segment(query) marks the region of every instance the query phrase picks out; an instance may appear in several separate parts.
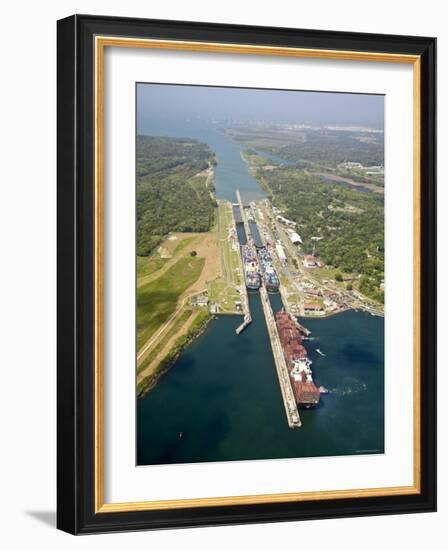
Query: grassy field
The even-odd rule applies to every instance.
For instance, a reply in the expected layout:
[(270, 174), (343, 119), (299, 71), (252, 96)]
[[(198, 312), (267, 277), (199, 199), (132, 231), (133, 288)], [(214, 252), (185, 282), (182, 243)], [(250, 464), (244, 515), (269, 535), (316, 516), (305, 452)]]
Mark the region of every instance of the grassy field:
[(239, 301), (241, 300), (240, 296), (235, 287), (227, 285), (225, 281), (221, 278), (211, 282), (208, 287), (209, 299), (211, 303), (219, 303), (220, 308), (219, 313), (235, 313), (235, 302)]
[(161, 257), (157, 255), (157, 256), (143, 257), (137, 256), (137, 278), (144, 276), (151, 275), (161, 269), (166, 263), (167, 259)]
[(230, 203), (221, 202), (219, 205), (219, 235), (222, 251), (225, 270), (225, 276), (229, 284), (238, 285), (242, 283), (240, 268), (239, 249), (232, 246), (232, 241), (229, 237), (229, 229), (232, 222), (232, 207)]
[[(211, 317), (208, 309), (193, 310), (187, 303), (181, 307), (187, 296), (207, 289), (210, 302), (219, 304), (219, 312), (224, 313), (235, 313), (235, 302), (240, 301), (240, 296), (235, 286), (242, 284), (240, 269), (239, 249), (235, 242), (235, 232), (230, 236), (233, 225), (233, 216), (231, 204), (227, 202), (221, 205), (213, 222), (215, 231), (204, 233), (172, 233), (166, 237), (157, 250), (149, 258), (137, 257), (137, 348), (140, 352), (138, 366), (138, 382), (139, 394), (151, 387), (172, 362), (183, 347), (202, 331)], [(193, 249), (197, 255), (191, 256)], [(226, 268), (223, 274), (222, 264)]]
[(183, 250), (190, 244), (195, 242), (198, 238), (197, 236), (193, 236), (191, 237), (187, 237), (182, 239), (180, 242), (176, 243), (176, 245), (173, 252), (173, 256), (178, 254)]
[(225, 281), (221, 278), (218, 279), (209, 283), (208, 291), (209, 293), (209, 298), (210, 302), (218, 302), (220, 296), (224, 291), (226, 289), (226, 285)]
[[(149, 258), (137, 258), (137, 348), (139, 352), (137, 358), (137, 382), (139, 396), (153, 386), (162, 373), (169, 367), (183, 348), (203, 330), (211, 317), (207, 309), (196, 309), (190, 307), (187, 298), (191, 295), (207, 289), (210, 281), (221, 279), (221, 265), (217, 243), (217, 234), (212, 232), (204, 233), (172, 233), (166, 237), (157, 250)], [(197, 254), (192, 256), (193, 249)]]
[(217, 217), (218, 226), (217, 228), (222, 267), (222, 276), (209, 280), (207, 285), (209, 298), (210, 302), (218, 304), (220, 313), (227, 313), (232, 314), (237, 313), (235, 309), (235, 302), (240, 301), (240, 296), (236, 288), (242, 284), (239, 253), (238, 246), (235, 246), (234, 239), (230, 236), (233, 225), (233, 218), (232, 207), (230, 203), (225, 201), (221, 201), (218, 206)]
[(205, 258), (187, 256), (178, 260), (173, 266), (156, 279), (144, 285), (137, 289), (137, 349), (140, 349), (146, 340), (173, 314), (176, 309), (179, 297), (186, 290), (198, 279), (204, 266)]
[(162, 337), (158, 339), (157, 343), (146, 356), (143, 360), (138, 366), (137, 373), (140, 373), (152, 363), (157, 356), (163, 349), (171, 338), (177, 333), (188, 320), (194, 312), (190, 309), (185, 309), (177, 318), (168, 330), (164, 333)]
[(147, 257), (143, 256), (137, 256), (137, 278), (140, 279), (154, 274), (165, 266), (170, 258), (176, 256), (182, 252), (186, 247), (195, 242), (199, 238), (195, 235), (187, 237), (183, 235), (177, 235), (175, 234), (165, 240), (161, 246), (167, 257), (161, 257), (158, 251)]
[(308, 276), (323, 285), (327, 285), (328, 281), (332, 281), (332, 283), (336, 289), (341, 290), (346, 289), (347, 285), (351, 284), (353, 288), (359, 288), (359, 280), (356, 274), (351, 275), (346, 273), (343, 274), (344, 278), (348, 278), (353, 277), (353, 279), (351, 280), (338, 281), (334, 278), (339, 274), (340, 276), (341, 272), (338, 268), (330, 268), (326, 266), (320, 267), (322, 268), (312, 270), (308, 270)]
[[(168, 351), (160, 361), (155, 362), (154, 360), (157, 354), (153, 356), (152, 364), (145, 359), (145, 367), (143, 366), (139, 369), (141, 376), (138, 377), (137, 390), (138, 396), (141, 396), (154, 385), (160, 375), (169, 368), (181, 352), (188, 344), (201, 334), (211, 319), (211, 316), (207, 309), (204, 309), (193, 312), (188, 310), (189, 315), (187, 321), (193, 320), (188, 329), (182, 332)], [(186, 315), (187, 311), (182, 313), (182, 316)], [(169, 337), (165, 340), (165, 345), (168, 341)]]

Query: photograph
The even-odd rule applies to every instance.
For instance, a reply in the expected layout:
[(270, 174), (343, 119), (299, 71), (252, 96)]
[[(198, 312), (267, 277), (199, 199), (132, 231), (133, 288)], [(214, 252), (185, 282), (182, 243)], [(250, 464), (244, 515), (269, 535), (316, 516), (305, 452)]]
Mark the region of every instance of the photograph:
[(334, 28), (259, 26), (250, 13), (245, 24), (72, 14), (58, 21), (57, 66), (57, 303), (57, 529), (74, 534), (118, 532), (428, 512), (436, 511), (436, 38), (420, 35), (355, 32)]
[(254, 460), (299, 459), (297, 475), (306, 475), (308, 458), (385, 454), (384, 395), (385, 211), (385, 95), (379, 94), (343, 93), (331, 90), (293, 90), (208, 86), (139, 82), (135, 83), (136, 340), (136, 466)]

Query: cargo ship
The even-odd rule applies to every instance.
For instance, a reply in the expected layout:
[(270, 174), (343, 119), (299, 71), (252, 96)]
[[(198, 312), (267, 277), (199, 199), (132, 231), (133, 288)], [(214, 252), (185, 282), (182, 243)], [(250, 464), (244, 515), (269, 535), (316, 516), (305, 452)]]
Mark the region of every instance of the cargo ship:
[(280, 283), (279, 278), (273, 264), (271, 256), (268, 250), (263, 247), (258, 252), (260, 263), (261, 275), (262, 275), (264, 284), (268, 292), (278, 292)]
[(245, 278), (246, 286), (249, 290), (258, 290), (261, 285), (261, 279), (260, 277), (258, 259), (256, 249), (253, 243), (251, 241), (247, 244), (241, 246), (241, 251), (244, 269), (244, 274)]
[(316, 407), (319, 403), (321, 393), (318, 387), (314, 384), (311, 367), (312, 361), (308, 358), (306, 349), (303, 344), (303, 339), (295, 320), (287, 312), (281, 311), (276, 313), (276, 323), (280, 338), (296, 401), (298, 406), (304, 408)]

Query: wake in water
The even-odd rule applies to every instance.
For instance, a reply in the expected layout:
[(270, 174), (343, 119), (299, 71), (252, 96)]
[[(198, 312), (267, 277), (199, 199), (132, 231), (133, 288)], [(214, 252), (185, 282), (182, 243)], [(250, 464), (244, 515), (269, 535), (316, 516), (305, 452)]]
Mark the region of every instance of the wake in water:
[(362, 393), (367, 391), (367, 385), (364, 383), (359, 381), (353, 383), (348, 386), (342, 387), (329, 388), (329, 392), (334, 395), (341, 396), (345, 396), (357, 394)]

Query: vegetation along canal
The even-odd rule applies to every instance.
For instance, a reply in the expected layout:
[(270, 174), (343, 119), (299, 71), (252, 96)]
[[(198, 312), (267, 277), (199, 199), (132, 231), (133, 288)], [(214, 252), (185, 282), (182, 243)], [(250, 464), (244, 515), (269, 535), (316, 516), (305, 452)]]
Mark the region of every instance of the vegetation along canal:
[[(301, 411), (302, 428), (293, 430), (288, 427), (259, 294), (254, 292), (248, 295), (253, 323), (237, 337), (235, 331), (242, 317), (234, 315), (219, 316), (210, 323), (204, 333), (182, 352), (171, 369), (161, 378), (153, 389), (137, 401), (137, 465), (143, 465), (232, 460), (285, 458), (384, 452), (384, 432), (377, 427), (383, 424), (384, 397), (383, 393), (384, 355), (383, 318), (352, 310), (322, 319), (307, 319), (300, 321), (312, 331), (311, 339), (305, 341), (309, 356), (313, 362), (313, 374), (317, 384), (330, 389), (317, 409)], [(212, 126), (174, 123), (169, 127), (165, 122), (162, 128), (143, 126), (139, 131), (144, 134), (194, 138), (207, 144), (218, 156), (214, 176), (216, 198), (235, 202), (235, 189), (240, 189), (244, 202), (263, 199), (266, 195), (249, 171), (241, 155), (242, 149), (238, 143)], [(282, 309), (280, 294), (270, 294), (273, 311)], [(238, 237), (241, 244), (245, 242), (244, 230), (238, 224)], [(255, 240), (260, 239), (254, 222), (250, 222)]]

